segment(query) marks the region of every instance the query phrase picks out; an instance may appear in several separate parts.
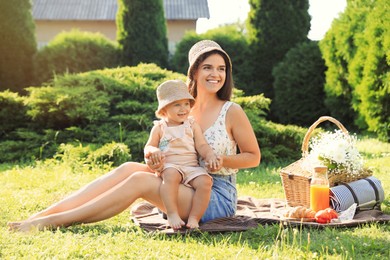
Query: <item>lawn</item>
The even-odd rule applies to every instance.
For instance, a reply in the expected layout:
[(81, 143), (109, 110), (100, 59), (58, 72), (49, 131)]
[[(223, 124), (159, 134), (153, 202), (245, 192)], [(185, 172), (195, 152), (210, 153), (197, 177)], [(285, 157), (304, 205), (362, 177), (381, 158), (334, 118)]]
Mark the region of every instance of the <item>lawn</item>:
[[(250, 231), (219, 234), (201, 233), (197, 234), (168, 236), (159, 233), (151, 234), (145, 232), (131, 223), (129, 210), (108, 220), (93, 224), (74, 226), (53, 231), (22, 233), (8, 231), (6, 224), (9, 221), (22, 219), (54, 202), (107, 171), (107, 168), (91, 168), (73, 163), (48, 160), (30, 165), (0, 165), (0, 203), (1, 207), (0, 226), (0, 259), (161, 259), (165, 258), (172, 259), (390, 259), (390, 224), (369, 224), (352, 228), (326, 228), (321, 230), (306, 228), (301, 229), (284, 227), (279, 225), (260, 226)], [(284, 198), (283, 189), (279, 174), (280, 168), (286, 165), (268, 165), (264, 161), (258, 168), (240, 171), (238, 178), (238, 190), (240, 196), (247, 195), (259, 198)], [(385, 200), (382, 204), (383, 211), (390, 215), (390, 144), (367, 138), (359, 141), (358, 147), (366, 160), (366, 165), (374, 170), (374, 176), (381, 180), (385, 193)]]

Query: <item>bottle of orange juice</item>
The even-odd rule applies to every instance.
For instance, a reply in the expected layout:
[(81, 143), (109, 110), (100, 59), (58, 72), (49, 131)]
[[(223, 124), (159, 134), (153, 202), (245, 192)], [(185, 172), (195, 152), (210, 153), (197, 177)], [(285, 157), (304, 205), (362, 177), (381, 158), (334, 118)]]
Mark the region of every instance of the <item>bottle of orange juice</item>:
[(316, 212), (323, 209), (329, 208), (329, 182), (327, 174), (327, 167), (325, 166), (316, 166), (318, 167), (314, 167), (314, 173), (311, 180), (310, 185), (310, 208)]

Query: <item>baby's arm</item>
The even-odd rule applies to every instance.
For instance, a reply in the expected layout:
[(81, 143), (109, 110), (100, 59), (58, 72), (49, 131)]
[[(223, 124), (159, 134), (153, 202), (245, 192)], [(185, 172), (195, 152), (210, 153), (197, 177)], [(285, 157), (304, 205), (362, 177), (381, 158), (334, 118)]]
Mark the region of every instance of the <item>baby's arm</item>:
[(212, 171), (216, 171), (220, 169), (222, 167), (221, 162), (221, 158), (218, 157), (210, 146), (205, 139), (201, 129), (199, 125), (198, 124), (194, 122), (193, 124), (193, 128), (195, 147), (200, 156), (205, 160), (206, 164), (207, 167)]
[(164, 159), (165, 157), (161, 150), (160, 150), (158, 146), (159, 144), (161, 134), (161, 130), (159, 126), (155, 125), (152, 129), (147, 142), (144, 148), (144, 154), (145, 160), (150, 169), (154, 171), (160, 171), (162, 168), (164, 164)]

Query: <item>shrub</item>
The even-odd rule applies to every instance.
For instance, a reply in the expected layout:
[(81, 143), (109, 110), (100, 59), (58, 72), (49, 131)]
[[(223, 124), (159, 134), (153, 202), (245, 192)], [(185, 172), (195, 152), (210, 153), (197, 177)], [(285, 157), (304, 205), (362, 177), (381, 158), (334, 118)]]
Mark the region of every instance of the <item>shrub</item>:
[[(136, 67), (127, 67), (115, 69), (107, 69), (75, 74), (65, 74), (57, 77), (51, 82), (51, 86), (35, 87), (28, 88), (28, 95), (25, 99), (25, 109), (30, 118), (29, 130), (34, 137), (27, 137), (25, 131), (14, 132), (12, 136), (13, 140), (22, 140), (32, 143), (37, 152), (34, 153), (36, 158), (43, 158), (49, 156), (53, 156), (59, 144), (77, 141), (83, 144), (94, 144), (101, 147), (104, 143), (122, 142), (131, 148), (132, 158), (137, 161), (143, 161), (143, 148), (155, 118), (154, 112), (157, 107), (155, 90), (159, 84), (168, 79), (185, 79), (184, 75), (162, 69), (153, 64), (141, 64)], [(23, 153), (18, 155), (23, 158)], [(12, 153), (18, 153), (17, 149)]]
[(306, 134), (307, 130), (301, 127), (292, 125), (284, 125), (275, 123), (261, 119), (250, 117), (250, 120), (253, 126), (260, 148), (261, 148), (262, 160), (268, 163), (271, 162), (278, 162), (282, 161), (284, 162), (288, 161), (292, 162), (301, 158), (301, 147), (304, 136)]
[(34, 87), (26, 88), (30, 95), (26, 98), (26, 102), (28, 109), (27, 113), (38, 126), (39, 127), (57, 129), (63, 129), (75, 125), (79, 125), (84, 126), (90, 123), (94, 123), (104, 119), (108, 116), (109, 104), (109, 99), (106, 93), (97, 91), (95, 91), (93, 86), (89, 87), (80, 86), (68, 87), (59, 86), (55, 87)]
[(304, 42), (289, 50), (284, 59), (273, 69), (273, 75), (275, 79), (274, 86), (275, 97), (271, 106), (272, 113), (278, 118), (278, 122), (284, 124), (293, 124), (303, 126), (308, 126), (320, 117), (328, 113), (324, 103), (325, 96), (324, 89), (325, 77), (324, 73), (326, 68), (317, 42)]
[(59, 34), (46, 46), (38, 52), (35, 58), (36, 74), (36, 84), (40, 84), (51, 79), (56, 75), (67, 73), (82, 72), (99, 69), (115, 67), (119, 65), (119, 51), (116, 44), (112, 42), (100, 33), (82, 32), (77, 30), (73, 30), (69, 32), (63, 32)]
[(26, 161), (33, 160), (39, 157), (39, 149), (35, 142), (30, 142), (23, 140), (6, 140), (0, 142), (0, 163), (6, 163), (21, 162)]
[(232, 100), (237, 103), (244, 109), (246, 113), (250, 113), (254, 115), (255, 116), (259, 116), (264, 118), (269, 110), (269, 106), (271, 102), (270, 98), (265, 98), (263, 94), (259, 95), (243, 97), (237, 97)]
[(90, 164), (94, 165), (98, 165), (109, 164), (113, 166), (118, 166), (125, 162), (130, 160), (131, 159), (130, 150), (126, 144), (120, 143), (111, 142), (106, 144), (89, 154), (87, 161), (91, 163)]
[(26, 112), (26, 108), (23, 103), (24, 99), (17, 93), (12, 92), (8, 91), (0, 92), (0, 108), (1, 106), (0, 115), (0, 122), (4, 122), (0, 126), (0, 140), (8, 135), (13, 131), (18, 128), (26, 127), (29, 121)]

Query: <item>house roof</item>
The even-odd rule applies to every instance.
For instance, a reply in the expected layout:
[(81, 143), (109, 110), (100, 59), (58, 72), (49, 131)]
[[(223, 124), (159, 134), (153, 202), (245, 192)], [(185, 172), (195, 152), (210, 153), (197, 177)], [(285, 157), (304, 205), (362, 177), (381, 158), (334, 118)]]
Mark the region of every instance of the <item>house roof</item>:
[[(33, 5), (32, 12), (33, 18), (36, 20), (115, 20), (118, 7), (117, 0), (32, 0)], [(165, 16), (166, 20), (195, 20), (199, 18), (210, 18), (207, 0), (163, 0), (164, 4)]]

